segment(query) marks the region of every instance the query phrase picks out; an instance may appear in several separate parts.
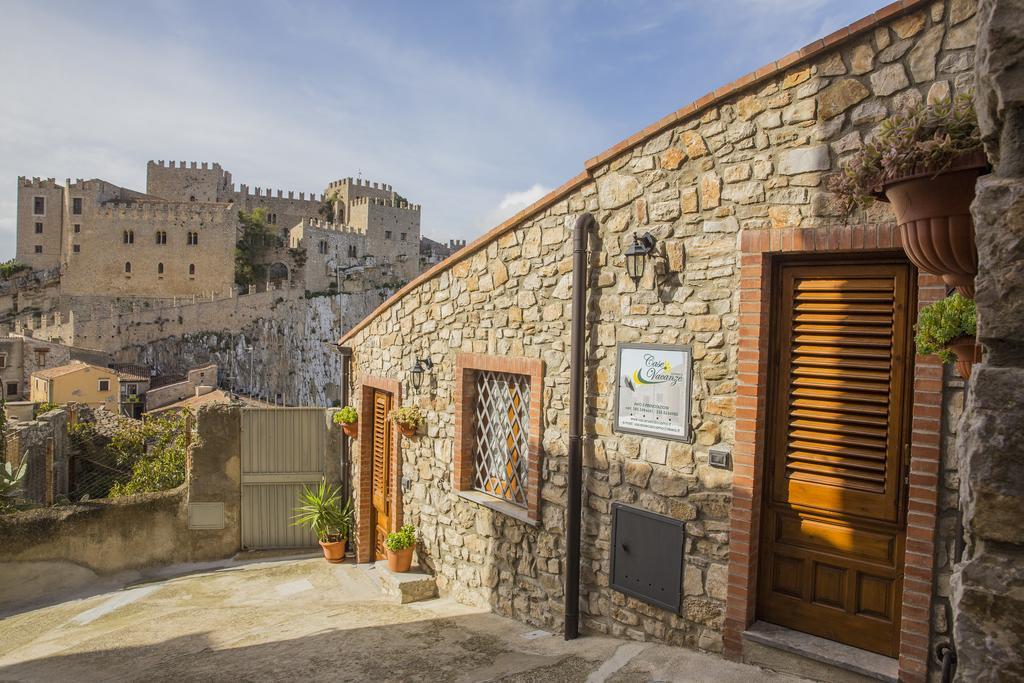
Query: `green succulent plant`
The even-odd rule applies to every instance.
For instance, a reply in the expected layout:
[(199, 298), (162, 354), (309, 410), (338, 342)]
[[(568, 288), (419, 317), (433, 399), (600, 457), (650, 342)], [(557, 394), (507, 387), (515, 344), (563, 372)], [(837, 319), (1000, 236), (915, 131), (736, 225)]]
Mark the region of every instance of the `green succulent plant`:
[(340, 487), (330, 485), (323, 478), (315, 490), (305, 486), (300, 498), (300, 506), (294, 509), (291, 526), (308, 526), (322, 543), (337, 542), (347, 539), (355, 522), (350, 499), (343, 507), (340, 502)]
[(925, 307), (920, 311), (915, 339), (917, 352), (922, 355), (938, 355), (944, 363), (953, 363), (957, 358), (947, 347), (950, 342), (959, 337), (966, 336), (975, 337), (977, 330), (976, 308), (974, 301), (956, 293), (947, 297)]
[(0, 511), (14, 506), (14, 500), (21, 489), (22, 485), (27, 469), (27, 463), (22, 463), (19, 468), (15, 469), (11, 462), (6, 462), (0, 469)]
[(345, 406), (333, 415), (333, 422), (336, 424), (353, 424), (357, 422), (358, 418), (358, 414), (355, 408), (351, 406)]
[(953, 99), (944, 99), (931, 104), (920, 104), (887, 118), (880, 123), (875, 137), (864, 144), (842, 167), (839, 172), (829, 178), (828, 189), (837, 195), (844, 210), (851, 211), (856, 208), (866, 208), (876, 199), (885, 181), (905, 175), (926, 171), (938, 174), (950, 166), (953, 161), (966, 154), (981, 151), (982, 146), (976, 114), (970, 96), (960, 95)]
[(415, 546), (417, 541), (415, 527), (411, 524), (405, 524), (397, 531), (388, 534), (385, 540), (385, 545), (387, 549), (393, 552), (398, 552)]

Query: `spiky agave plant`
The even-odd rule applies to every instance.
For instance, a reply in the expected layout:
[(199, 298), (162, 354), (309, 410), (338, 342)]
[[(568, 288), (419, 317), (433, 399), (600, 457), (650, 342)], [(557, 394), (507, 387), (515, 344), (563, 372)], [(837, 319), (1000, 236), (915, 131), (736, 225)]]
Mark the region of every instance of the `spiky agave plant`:
[(27, 469), (27, 463), (22, 463), (20, 467), (15, 469), (11, 463), (7, 462), (0, 469), (0, 510), (13, 507), (15, 498), (21, 490), (22, 485)]
[(291, 525), (296, 526), (300, 525), (309, 527), (317, 536), (320, 541), (325, 543), (346, 540), (353, 525), (353, 515), (351, 501), (347, 501), (343, 507), (340, 502), (340, 487), (330, 485), (323, 478), (315, 490), (305, 486), (300, 497), (300, 506), (294, 509)]

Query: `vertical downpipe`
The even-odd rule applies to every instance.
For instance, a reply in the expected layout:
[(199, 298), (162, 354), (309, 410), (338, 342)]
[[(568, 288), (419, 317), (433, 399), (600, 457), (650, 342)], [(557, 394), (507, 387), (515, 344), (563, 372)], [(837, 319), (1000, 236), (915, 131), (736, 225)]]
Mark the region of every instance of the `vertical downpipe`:
[(587, 251), (589, 234), (596, 221), (590, 213), (584, 213), (576, 221), (573, 238), (573, 263), (570, 370), (569, 438), (568, 461), (568, 491), (567, 496), (565, 614), (564, 636), (567, 641), (579, 636), (579, 593), (581, 554), (580, 548), (582, 501), (582, 466), (584, 391), (586, 306), (588, 277), (587, 272)]
[[(352, 352), (352, 348), (338, 345), (338, 350), (341, 355), (342, 369), (341, 376), (341, 391), (340, 400), (342, 407), (349, 405), (349, 390)], [(350, 475), (349, 470), (350, 438), (343, 435), (341, 441), (341, 457), (340, 466), (342, 482), (342, 501), (348, 501), (350, 493)]]

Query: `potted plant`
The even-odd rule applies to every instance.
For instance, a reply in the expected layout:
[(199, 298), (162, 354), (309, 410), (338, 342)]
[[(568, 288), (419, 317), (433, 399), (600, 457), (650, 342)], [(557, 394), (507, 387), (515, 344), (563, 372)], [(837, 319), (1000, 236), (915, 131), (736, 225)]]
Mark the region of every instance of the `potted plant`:
[(922, 270), (941, 276), (946, 283), (957, 288), (966, 296), (973, 297), (977, 260), (973, 223), (970, 213), (977, 178), (989, 168), (982, 147), (976, 115), (970, 97), (960, 96), (930, 104), (921, 104), (882, 121), (873, 140), (868, 141), (829, 181), (829, 189), (838, 194), (846, 209), (867, 205), (875, 199), (890, 202), (896, 215), (903, 247), (909, 259)]
[(957, 293), (925, 307), (920, 312), (915, 339), (918, 353), (923, 355), (936, 354), (946, 363), (956, 362), (958, 372), (963, 379), (969, 379), (972, 365), (980, 358), (980, 348), (976, 341), (976, 311), (974, 301)]
[(353, 525), (353, 513), (350, 500), (343, 507), (340, 502), (340, 488), (329, 484), (323, 478), (315, 491), (305, 486), (300, 498), (301, 505), (294, 510), (292, 525), (303, 525), (309, 527), (318, 538), (326, 560), (332, 563), (341, 563), (344, 558), (346, 542)]
[(400, 573), (408, 571), (411, 567), (413, 551), (417, 541), (415, 527), (411, 524), (405, 524), (396, 532), (389, 533), (384, 541), (387, 552), (388, 569), (393, 572)]
[(390, 416), (392, 421), (396, 424), (402, 434), (407, 437), (411, 437), (415, 435), (423, 424), (425, 419), (421, 410), (415, 406), (404, 406), (392, 411)]
[(346, 406), (334, 414), (333, 421), (336, 424), (341, 424), (344, 434), (352, 438), (358, 437), (358, 414), (354, 407), (350, 406)]

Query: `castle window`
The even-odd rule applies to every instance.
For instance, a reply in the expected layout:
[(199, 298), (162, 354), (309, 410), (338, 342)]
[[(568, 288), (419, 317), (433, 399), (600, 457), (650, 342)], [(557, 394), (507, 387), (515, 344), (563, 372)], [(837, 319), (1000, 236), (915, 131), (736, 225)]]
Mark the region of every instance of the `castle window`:
[(354, 245), (349, 245), (348, 250), (348, 256), (353, 258), (357, 257), (357, 247)]
[(162, 263), (158, 263), (157, 272), (162, 275), (164, 272), (164, 264)]
[(130, 274), (132, 271), (132, 267), (131, 262), (125, 262), (124, 271), (125, 273)]
[(401, 233), (400, 236), (400, 241), (406, 241), (407, 235), (407, 233)]
[(33, 214), (39, 216), (45, 215), (45, 197), (37, 196), (33, 198)]
[(271, 213), (267, 214), (267, 223), (270, 224), (276, 225), (277, 223), (277, 217), (276, 213)]
[(72, 199), (72, 213), (75, 215), (82, 215), (82, 198), (77, 197)]
[(392, 231), (385, 231), (385, 239), (391, 239), (392, 237)]
[(195, 275), (196, 271), (195, 265), (190, 263), (189, 268), (189, 275)]
[(73, 232), (77, 234), (81, 232), (81, 224), (74, 224), (73, 228)]
[(43, 232), (43, 223), (39, 222), (35, 222), (35, 234), (42, 234)]
[(157, 231), (156, 236), (156, 245), (167, 245), (167, 235), (166, 231)]
[(73, 253), (80, 253), (80, 246), (82, 246), (78, 244), (74, 244), (73, 247)]
[(198, 233), (190, 231), (187, 236), (187, 245), (194, 246), (198, 244)]
[(123, 231), (123, 243), (128, 244), (134, 244), (134, 231), (130, 230), (125, 230), (127, 231)]
[(7, 396), (16, 396), (18, 393), (19, 386), (18, 382), (8, 382), (6, 388)]
[(37, 254), (41, 254), (43, 253), (43, 249), (42, 245), (35, 245), (34, 248), (34, 253)]
[(0, 369), (6, 368), (7, 366), (7, 355), (5, 354), (0, 354)]

